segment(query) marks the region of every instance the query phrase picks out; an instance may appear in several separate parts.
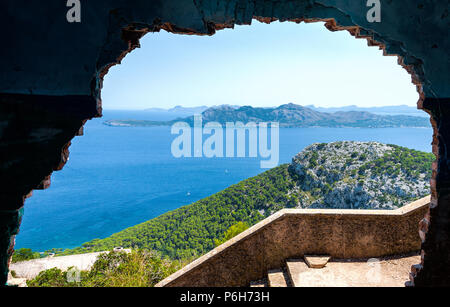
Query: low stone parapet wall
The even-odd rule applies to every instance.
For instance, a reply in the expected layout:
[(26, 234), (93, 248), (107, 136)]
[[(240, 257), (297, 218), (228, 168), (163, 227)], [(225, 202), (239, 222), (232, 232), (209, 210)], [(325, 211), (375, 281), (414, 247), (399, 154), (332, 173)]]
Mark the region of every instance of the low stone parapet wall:
[(420, 250), (421, 243), (418, 224), (427, 211), (430, 200), (428, 196), (396, 210), (303, 209), (284, 209), (267, 218), (201, 257), (159, 283), (158, 286), (248, 286), (251, 280), (262, 279), (269, 269), (283, 267), (286, 259), (302, 257), (306, 254), (327, 254), (334, 258), (367, 258), (406, 254)]

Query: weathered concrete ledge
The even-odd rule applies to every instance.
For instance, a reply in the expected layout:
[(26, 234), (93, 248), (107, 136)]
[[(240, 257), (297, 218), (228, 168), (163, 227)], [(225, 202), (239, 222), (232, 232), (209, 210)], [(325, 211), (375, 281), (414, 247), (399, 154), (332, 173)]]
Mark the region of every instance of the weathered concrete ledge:
[(306, 254), (327, 254), (334, 258), (366, 258), (405, 254), (421, 250), (421, 241), (418, 230), (418, 225), (427, 211), (430, 201), (430, 196), (423, 198), (396, 210), (357, 210), (323, 209), (283, 209), (216, 248), (165, 279), (156, 285), (160, 287), (168, 286), (172, 287), (191, 286), (197, 287), (206, 286), (248, 286), (251, 281), (263, 278), (269, 269), (278, 268), (283, 266), (285, 259), (297, 257), (302, 257)]
[[(111, 252), (109, 251), (103, 251), (99, 252), (62, 256), (54, 256), (18, 262), (10, 264), (10, 270), (15, 272), (16, 278), (33, 279), (41, 272), (53, 268), (57, 268), (63, 271), (66, 271), (72, 267), (80, 271), (90, 270), (100, 255)], [(131, 253), (131, 249), (119, 249), (115, 248), (115, 252), (120, 252)]]
[(99, 255), (107, 252), (96, 252), (94, 253), (88, 253), (84, 254), (63, 256), (55, 257), (48, 257), (44, 258), (18, 262), (10, 264), (10, 270), (15, 272), (16, 276), (19, 278), (32, 279), (36, 277), (40, 272), (53, 268), (57, 268), (63, 271), (67, 271), (70, 267), (74, 267), (78, 270), (89, 270), (95, 262)]

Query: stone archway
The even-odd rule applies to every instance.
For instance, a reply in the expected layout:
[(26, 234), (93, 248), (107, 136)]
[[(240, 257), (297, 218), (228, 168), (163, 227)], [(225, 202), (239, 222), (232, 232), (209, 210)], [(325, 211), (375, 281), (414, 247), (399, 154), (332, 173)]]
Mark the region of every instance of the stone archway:
[[(450, 64), (444, 60), (450, 47), (448, 36), (448, 4), (434, 0), (423, 4), (419, 1), (382, 3), (382, 22), (372, 23), (366, 20), (367, 1), (315, 0), (186, 0), (149, 1), (137, 0), (130, 3), (120, 0), (83, 3), (82, 19), (80, 24), (72, 24), (65, 21), (66, 8), (52, 2), (43, 10), (47, 17), (32, 25), (21, 24), (26, 17), (42, 9), (39, 0), (21, 7), (19, 2), (1, 4), (3, 11), (12, 13), (2, 20), (4, 27), (14, 29), (6, 34), (5, 40), (12, 42), (13, 47), (3, 51), (2, 65), (4, 72), (0, 78), (1, 124), (0, 142), (2, 159), (2, 205), (0, 213), (0, 254), (1, 284), (6, 281), (7, 265), (14, 246), (14, 237), (19, 227), (25, 198), (31, 195), (32, 190), (46, 188), (49, 184), (52, 171), (61, 169), (67, 160), (70, 141), (74, 136), (82, 134), (83, 124), (90, 118), (101, 116), (101, 92), (103, 76), (129, 52), (139, 46), (139, 39), (146, 33), (163, 29), (178, 34), (211, 35), (222, 28), (231, 28), (236, 24), (250, 24), (253, 18), (263, 22), (279, 21), (305, 22), (324, 21), (331, 31), (346, 30), (356, 37), (367, 39), (369, 44), (380, 46), (386, 55), (397, 55), (400, 63), (411, 75), (420, 95), (418, 107), (428, 112), (434, 129), (433, 148), (437, 161), (433, 164), (432, 203), (430, 210), (420, 225), (422, 239), (422, 263), (414, 267), (412, 276), (416, 285), (450, 285), (449, 279), (450, 185), (447, 145), (450, 141), (449, 99), (450, 95), (447, 72)], [(33, 61), (34, 54), (40, 54), (40, 61)]]

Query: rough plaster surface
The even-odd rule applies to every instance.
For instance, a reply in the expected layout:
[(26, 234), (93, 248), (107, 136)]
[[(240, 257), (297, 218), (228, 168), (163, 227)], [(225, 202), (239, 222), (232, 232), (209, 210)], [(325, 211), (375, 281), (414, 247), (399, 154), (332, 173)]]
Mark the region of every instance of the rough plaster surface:
[[(250, 24), (253, 17), (265, 21), (280, 20), (327, 19), (334, 18), (339, 25), (346, 27), (360, 26), (362, 35), (368, 36), (385, 45), (388, 53), (404, 56), (406, 64), (414, 65), (416, 74), (423, 76), (424, 90), (428, 97), (450, 97), (449, 78), (447, 72), (450, 67), (448, 52), (450, 45), (448, 34), (450, 23), (448, 16), (448, 1), (382, 1), (382, 23), (369, 23), (366, 18), (368, 8), (365, 0), (211, 0), (137, 0), (133, 1), (113, 0), (82, 1), (81, 23), (68, 23), (66, 19), (67, 8), (64, 1), (52, 0), (43, 5), (41, 1), (14, 0), (0, 3), (0, 9), (6, 16), (0, 22), (4, 28), (15, 31), (5, 31), (4, 41), (9, 42), (9, 48), (2, 48), (1, 67), (4, 72), (0, 77), (0, 92), (53, 95), (92, 95), (94, 78), (102, 74), (101, 70), (129, 49), (129, 43), (121, 39), (123, 27), (145, 31), (156, 31), (163, 29), (173, 32), (194, 34), (213, 34), (215, 30), (240, 24)], [(29, 50), (33, 50), (34, 56), (30, 56)]]

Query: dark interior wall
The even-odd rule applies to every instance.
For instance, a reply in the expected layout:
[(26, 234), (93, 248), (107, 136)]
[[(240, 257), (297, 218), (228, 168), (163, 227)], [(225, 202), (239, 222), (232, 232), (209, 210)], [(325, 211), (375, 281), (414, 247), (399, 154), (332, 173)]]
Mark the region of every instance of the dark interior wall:
[(448, 36), (448, 0), (381, 1), (381, 23), (370, 23), (366, 20), (367, 0), (342, 1), (322, 0), (177, 0), (99, 0), (93, 1), (81, 0), (81, 23), (67, 23), (65, 0), (32, 1), (28, 0), (8, 0), (1, 3), (3, 35), (6, 48), (2, 48), (0, 86), (0, 92), (51, 95), (92, 95), (92, 80), (104, 66), (112, 62), (124, 51), (128, 49), (128, 43), (121, 40), (121, 27), (133, 24), (138, 28), (153, 30), (164, 28), (177, 32), (212, 34), (215, 28), (231, 27), (235, 24), (249, 24), (254, 17), (283, 20), (309, 18), (334, 18), (343, 26), (359, 26), (378, 41), (386, 45), (388, 53), (403, 55), (406, 63), (415, 65), (417, 74), (422, 75), (426, 72), (427, 77), (422, 80), (427, 97), (450, 97), (449, 80), (446, 72), (449, 65), (447, 51), (450, 47)]
[(448, 106), (450, 94), (449, 79), (450, 21), (448, 0), (415, 0), (403, 1), (381, 0), (381, 23), (368, 23), (366, 0), (177, 0), (81, 0), (81, 23), (69, 23), (66, 19), (66, 0), (7, 0), (0, 3), (4, 47), (0, 49), (0, 170), (0, 223), (0, 285), (6, 281), (7, 264), (18, 228), (24, 199), (32, 190), (48, 186), (51, 172), (62, 168), (67, 159), (70, 140), (80, 133), (86, 119), (101, 115), (100, 91), (103, 77), (109, 67), (138, 45), (139, 38), (147, 32), (163, 29), (176, 33), (209, 35), (220, 29), (238, 24), (250, 24), (253, 17), (266, 22), (275, 20), (299, 22), (303, 20), (327, 20), (327, 27), (331, 30), (347, 29), (354, 35), (367, 38), (370, 44), (380, 44), (388, 54), (400, 55), (399, 61), (411, 74), (421, 96), (418, 106), (432, 112), (432, 122), (435, 128), (434, 151), (438, 158), (434, 166), (434, 178), (432, 182), (433, 201), (430, 213), (421, 225), (425, 238), (423, 263), (414, 269), (417, 285), (449, 283), (449, 265), (450, 189), (447, 146), (450, 135)]

